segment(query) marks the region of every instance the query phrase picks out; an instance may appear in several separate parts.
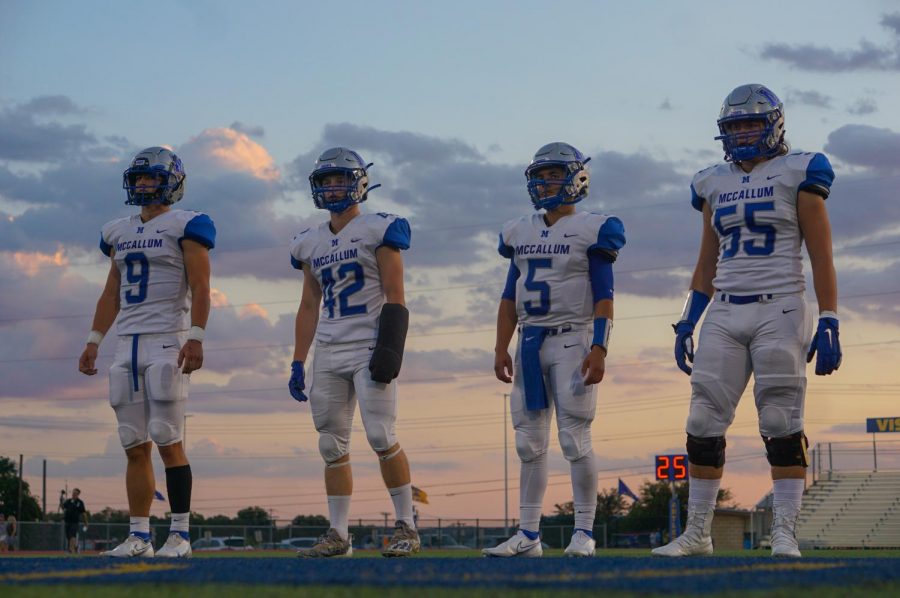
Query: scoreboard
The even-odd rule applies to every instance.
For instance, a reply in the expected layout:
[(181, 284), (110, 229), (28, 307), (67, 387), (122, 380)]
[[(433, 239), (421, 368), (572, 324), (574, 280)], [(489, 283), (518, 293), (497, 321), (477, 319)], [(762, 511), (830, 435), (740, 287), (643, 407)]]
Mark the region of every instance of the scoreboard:
[(684, 454), (675, 454), (671, 455), (655, 455), (655, 464), (656, 480), (675, 481), (680, 481), (688, 479), (688, 456)]

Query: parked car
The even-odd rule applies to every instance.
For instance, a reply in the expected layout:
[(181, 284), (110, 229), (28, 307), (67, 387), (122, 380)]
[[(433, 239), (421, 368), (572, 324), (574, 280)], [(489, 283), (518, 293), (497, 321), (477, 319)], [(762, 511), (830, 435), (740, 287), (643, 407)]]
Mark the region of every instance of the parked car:
[(251, 550), (254, 548), (246, 544), (245, 538), (237, 536), (219, 537), (202, 538), (192, 543), (192, 551), (244, 551)]
[(307, 548), (311, 548), (317, 542), (318, 538), (314, 537), (294, 537), (283, 540), (274, 546), (277, 549), (282, 549), (297, 550)]
[(420, 533), (421, 548), (426, 549), (464, 550), (469, 550), (468, 547), (458, 543), (455, 538), (447, 534), (425, 533)]

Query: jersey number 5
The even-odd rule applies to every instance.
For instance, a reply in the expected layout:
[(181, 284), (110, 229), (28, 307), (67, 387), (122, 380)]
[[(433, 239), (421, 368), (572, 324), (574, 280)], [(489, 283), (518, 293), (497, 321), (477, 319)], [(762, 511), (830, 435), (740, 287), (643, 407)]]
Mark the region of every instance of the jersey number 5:
[[(733, 205), (716, 209), (714, 223), (722, 241), (725, 245), (722, 250), (722, 258), (726, 259), (734, 257), (742, 247), (747, 256), (766, 256), (772, 254), (775, 242), (776, 230), (773, 225), (756, 223), (755, 216), (757, 212), (775, 211), (774, 202), (769, 201), (743, 204), (744, 222), (725, 228), (722, 222), (722, 218), (737, 214), (737, 206)], [(746, 226), (749, 232), (765, 235), (762, 245), (757, 245), (755, 239), (740, 241), (742, 226)], [(726, 236), (731, 238), (726, 240)]]
[(552, 260), (549, 258), (534, 258), (528, 260), (528, 269), (524, 286), (526, 290), (539, 293), (539, 304), (529, 300), (523, 303), (526, 312), (530, 315), (545, 315), (549, 312), (550, 306), (550, 285), (545, 281), (536, 281), (535, 276), (538, 269), (548, 269), (552, 267)]

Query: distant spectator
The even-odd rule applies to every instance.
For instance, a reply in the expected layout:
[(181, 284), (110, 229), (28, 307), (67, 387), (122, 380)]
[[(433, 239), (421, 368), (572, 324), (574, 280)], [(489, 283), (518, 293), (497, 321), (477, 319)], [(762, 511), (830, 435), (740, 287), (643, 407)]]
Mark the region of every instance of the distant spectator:
[(15, 516), (11, 514), (6, 517), (0, 512), (0, 552), (6, 552), (15, 549), (15, 543), (17, 532), (17, 522)]
[(8, 549), (8, 538), (6, 528), (6, 519), (4, 514), (0, 512), (0, 552), (6, 552)]
[(80, 489), (75, 488), (72, 493), (72, 497), (63, 502), (62, 508), (64, 512), (65, 531), (67, 540), (67, 552), (74, 553), (77, 551), (77, 540), (79, 520), (83, 518), (84, 531), (86, 531), (88, 523), (88, 515), (83, 502), (80, 498)]

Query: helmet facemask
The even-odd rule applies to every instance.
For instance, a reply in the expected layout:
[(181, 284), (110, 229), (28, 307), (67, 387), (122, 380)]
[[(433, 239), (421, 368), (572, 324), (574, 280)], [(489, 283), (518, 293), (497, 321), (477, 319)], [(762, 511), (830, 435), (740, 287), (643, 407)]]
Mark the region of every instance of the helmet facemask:
[[(184, 193), (184, 181), (186, 177), (181, 160), (172, 152), (164, 148), (156, 147), (145, 149), (134, 158), (130, 166), (123, 174), (123, 187), (126, 191), (127, 195), (126, 205), (142, 206), (155, 204), (170, 205), (180, 200)], [(138, 191), (137, 180), (140, 175), (145, 175), (155, 177), (158, 183), (155, 189), (149, 193)]]
[[(584, 160), (562, 161), (544, 161), (533, 163), (525, 171), (528, 192), (535, 209), (551, 210), (563, 205), (575, 204), (580, 201), (587, 195), (589, 182), (589, 173), (585, 166), (590, 158)], [(565, 173), (565, 177), (559, 180), (542, 178), (537, 175), (543, 170), (554, 166), (562, 168)], [(547, 187), (558, 187), (557, 193), (549, 196), (544, 195)]]
[[(364, 202), (369, 192), (381, 185), (369, 185), (367, 171), (373, 164), (366, 164), (355, 151), (342, 147), (335, 147), (327, 150), (321, 154), (309, 179), (312, 195), (317, 208), (326, 209), (333, 213), (342, 213), (353, 205)], [(335, 175), (343, 175), (335, 182)]]
[[(738, 87), (730, 93), (723, 104), (717, 122), (720, 133), (715, 139), (722, 142), (726, 161), (740, 162), (753, 160), (761, 157), (770, 158), (787, 152), (787, 146), (784, 140), (785, 133), (783, 104), (772, 91), (762, 85), (751, 84)], [(730, 125), (742, 121), (749, 121), (763, 122), (762, 130), (729, 132)]]

